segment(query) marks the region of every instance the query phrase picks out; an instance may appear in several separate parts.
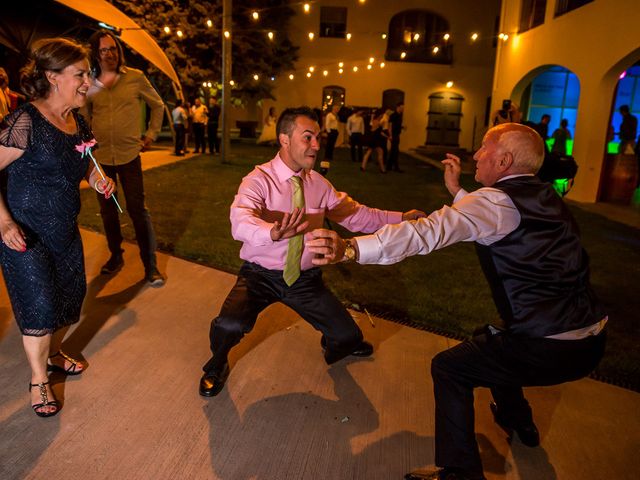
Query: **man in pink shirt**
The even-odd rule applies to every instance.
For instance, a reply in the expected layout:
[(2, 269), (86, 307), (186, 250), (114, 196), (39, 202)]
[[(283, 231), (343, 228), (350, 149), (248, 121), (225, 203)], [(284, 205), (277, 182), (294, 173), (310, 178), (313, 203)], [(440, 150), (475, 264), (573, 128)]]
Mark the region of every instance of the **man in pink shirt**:
[[(313, 169), (319, 148), (320, 127), (315, 113), (308, 107), (286, 109), (280, 116), (276, 129), (280, 150), (274, 159), (257, 167), (243, 179), (231, 208), (232, 238), (244, 242), (239, 255), (245, 262), (240, 270), (237, 281), (225, 301), (219, 315), (211, 322), (210, 343), (213, 356), (203, 367), (204, 373), (199, 386), (199, 394), (209, 397), (217, 395), (222, 389), (229, 374), (228, 353), (253, 327), (259, 313), (271, 304), (280, 301), (294, 310), (321, 333), (325, 360), (329, 365), (349, 355), (366, 357), (372, 354), (373, 346), (365, 341), (361, 331), (343, 305), (323, 283), (321, 270), (312, 264), (313, 254), (302, 247), (302, 252), (296, 264), (297, 272), (292, 278), (285, 272), (289, 270), (287, 258), (291, 240), (322, 226), (325, 217), (352, 231), (370, 233), (387, 224), (423, 217), (423, 212), (412, 210), (404, 213), (380, 210), (361, 205), (344, 193), (336, 191), (329, 181)], [(302, 187), (304, 207), (294, 207), (294, 191)]]

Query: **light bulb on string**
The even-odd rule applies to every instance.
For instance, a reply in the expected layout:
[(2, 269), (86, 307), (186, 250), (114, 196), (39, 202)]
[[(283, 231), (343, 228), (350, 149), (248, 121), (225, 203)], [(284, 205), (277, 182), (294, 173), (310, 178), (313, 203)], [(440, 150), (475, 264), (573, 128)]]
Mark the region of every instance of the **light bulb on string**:
[(251, 15), (254, 21), (260, 20), (259, 19), (259, 13), (257, 11), (253, 11)]
[(474, 41), (476, 41), (478, 38), (478, 33), (476, 33), (474, 32), (471, 36), (471, 40)]
[(384, 68), (385, 66), (385, 62), (381, 62), (379, 66), (381, 67), (379, 68)]
[(171, 31), (170, 27), (166, 26), (165, 25), (164, 29), (163, 29), (166, 34), (169, 34)]
[(454, 85), (453, 81), (449, 81), (446, 83), (446, 87), (448, 88), (450, 88)]
[(349, 41), (351, 40), (352, 36), (352, 34), (351, 33), (347, 33), (346, 36), (346, 40)]
[(292, 80), (295, 78), (294, 75), (295, 74), (289, 74), (289, 79)]
[(303, 9), (305, 13), (309, 13), (310, 11), (310, 5), (307, 3), (306, 2), (303, 6)]
[(406, 52), (402, 51), (404, 52), (401, 52), (400, 58), (403, 59), (406, 57)]
[(311, 72), (307, 72), (306, 76), (308, 77), (306, 78), (310, 78), (311, 76)]
[(182, 38), (184, 34), (183, 33), (181, 30), (177, 30), (176, 33), (176, 35), (180, 38)]
[(358, 67), (356, 66), (354, 66), (352, 70), (354, 71), (352, 72), (356, 72), (358, 71)]
[(374, 57), (370, 57), (369, 59), (369, 63), (372, 64), (375, 62), (375, 58)]
[(230, 38), (230, 32), (228, 31), (224, 31), (224, 36), (227, 40), (228, 39)]
[(382, 33), (381, 36), (381, 37), (384, 41), (385, 39), (386, 41), (387, 35), (386, 33)]
[(449, 40), (450, 39), (450, 35), (451, 34), (448, 33), (444, 34), (443, 38), (445, 42)]
[(432, 50), (433, 55), (434, 54), (437, 54), (439, 52), (439, 48), (438, 46), (434, 46)]
[(341, 68), (344, 67), (344, 62), (339, 62), (338, 66)]
[(267, 35), (269, 39), (269, 40), (273, 40), (274, 38), (274, 33), (271, 31), (270, 30), (267, 34)]
[(313, 41), (313, 40), (315, 36), (315, 34), (313, 32), (309, 32), (308, 35), (309, 40), (312, 41)]
[(212, 28), (213, 24), (212, 20), (208, 19), (206, 22), (206, 24), (208, 28)]
[(368, 64), (367, 67), (368, 70), (371, 70), (372, 69), (372, 65), (370, 64)]

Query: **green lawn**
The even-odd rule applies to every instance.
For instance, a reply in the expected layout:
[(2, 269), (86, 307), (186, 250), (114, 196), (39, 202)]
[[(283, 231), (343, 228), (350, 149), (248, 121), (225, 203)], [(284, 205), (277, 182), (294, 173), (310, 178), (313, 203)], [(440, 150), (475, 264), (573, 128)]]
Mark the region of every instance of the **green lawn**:
[[(423, 257), (414, 257), (392, 266), (335, 265), (325, 268), (325, 279), (340, 299), (390, 319), (413, 323), (437, 332), (459, 337), (466, 337), (477, 327), (487, 323), (495, 323), (497, 315), (472, 244), (459, 244)], [(145, 188), (160, 248), (168, 253), (235, 273), (241, 262), (238, 256), (240, 245), (230, 236), (229, 208), (241, 179), (257, 164), (269, 160), (276, 151), (272, 148), (234, 143), (232, 163), (223, 166), (218, 158), (202, 156), (145, 172)], [(610, 321), (607, 353), (596, 374), (623, 386), (640, 390), (640, 324), (637, 313), (640, 309), (640, 231), (576, 208), (572, 209), (583, 232), (584, 244), (591, 257), (592, 280), (594, 287), (609, 311)], [(338, 149), (328, 177), (339, 190), (345, 191), (361, 203), (388, 209), (405, 210), (416, 208), (429, 212), (451, 201), (442, 183), (442, 172), (404, 155), (400, 159), (404, 173), (379, 174), (372, 163), (367, 173), (360, 173), (358, 165), (349, 160), (348, 149)], [(83, 208), (79, 219), (82, 226), (98, 231), (102, 230), (96, 199), (91, 191), (83, 191)], [(123, 219), (125, 237), (132, 240), (135, 236), (127, 215)], [(469, 188), (477, 187), (472, 178), (464, 175), (462, 183)]]

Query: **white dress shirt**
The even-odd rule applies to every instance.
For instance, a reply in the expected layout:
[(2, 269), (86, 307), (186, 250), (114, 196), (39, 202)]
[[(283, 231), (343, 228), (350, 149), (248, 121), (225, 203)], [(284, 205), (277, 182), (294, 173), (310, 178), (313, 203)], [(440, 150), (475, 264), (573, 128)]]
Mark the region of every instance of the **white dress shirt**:
[[(477, 242), (482, 245), (490, 245), (502, 239), (515, 230), (520, 224), (521, 216), (509, 196), (502, 191), (491, 187), (484, 187), (468, 194), (463, 188), (457, 193), (451, 206), (446, 206), (432, 213), (428, 217), (384, 226), (374, 234), (355, 238), (359, 253), (358, 264), (393, 264), (413, 255), (425, 255), (431, 252), (459, 242)], [(561, 333), (547, 337), (560, 340), (576, 340), (599, 334), (608, 320), (608, 316), (593, 325), (579, 329)], [(505, 180), (523, 175), (512, 175), (500, 179)]]
[(338, 128), (338, 121), (337, 116), (332, 112), (330, 112), (326, 115), (325, 120), (325, 130), (329, 132), (332, 130), (337, 130)]
[(348, 118), (346, 128), (347, 134), (350, 135), (354, 133), (358, 133), (365, 134), (365, 128), (364, 119), (360, 115), (353, 114)]
[(356, 237), (359, 254), (358, 262), (362, 264), (393, 264), (413, 255), (425, 255), (431, 252), (459, 242), (469, 242), (476, 241), (483, 245), (489, 245), (503, 238), (517, 228), (520, 222), (520, 214), (509, 197), (503, 191), (490, 187), (484, 187), (470, 193), (462, 189), (457, 193), (451, 206), (445, 206), (426, 217), (393, 225), (387, 225), (372, 235)]

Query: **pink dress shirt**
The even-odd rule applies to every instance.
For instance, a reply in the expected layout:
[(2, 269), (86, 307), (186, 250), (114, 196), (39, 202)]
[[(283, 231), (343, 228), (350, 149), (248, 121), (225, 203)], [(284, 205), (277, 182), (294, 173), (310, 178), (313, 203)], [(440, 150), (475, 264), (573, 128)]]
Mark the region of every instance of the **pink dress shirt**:
[[(292, 191), (290, 177), (297, 175), (302, 178), (305, 201), (305, 219), (310, 222), (305, 234), (305, 241), (309, 239), (307, 233), (317, 228), (322, 228), (325, 216), (330, 220), (353, 232), (371, 233), (389, 223), (398, 223), (402, 221), (402, 212), (387, 211), (371, 208), (360, 204), (344, 193), (336, 191), (330, 182), (317, 172), (302, 170), (296, 173), (285, 164), (278, 154), (273, 160), (258, 166), (243, 179), (230, 211), (233, 238), (244, 243), (239, 254), (244, 261), (256, 263), (267, 269), (283, 270), (286, 258), (288, 239), (273, 242), (270, 236), (270, 232), (276, 220), (280, 221), (285, 212), (292, 212)], [(312, 254), (303, 249), (301, 261), (301, 271), (312, 268)]]

